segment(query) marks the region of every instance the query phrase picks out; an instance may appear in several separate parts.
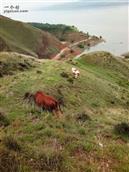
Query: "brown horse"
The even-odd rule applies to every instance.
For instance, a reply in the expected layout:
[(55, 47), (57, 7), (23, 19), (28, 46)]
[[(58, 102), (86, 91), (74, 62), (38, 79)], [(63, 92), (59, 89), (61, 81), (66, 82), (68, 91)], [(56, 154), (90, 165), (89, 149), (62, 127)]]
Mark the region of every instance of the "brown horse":
[(43, 92), (42, 91), (38, 91), (34, 94), (28, 93), (30, 92), (25, 93), (24, 98), (24, 99), (28, 99), (28, 102), (31, 103), (34, 101), (34, 102), (38, 107), (42, 108), (42, 110), (48, 111), (53, 113), (54, 114), (58, 115), (59, 116), (62, 112), (60, 106), (60, 102), (55, 99), (54, 97), (47, 95)]

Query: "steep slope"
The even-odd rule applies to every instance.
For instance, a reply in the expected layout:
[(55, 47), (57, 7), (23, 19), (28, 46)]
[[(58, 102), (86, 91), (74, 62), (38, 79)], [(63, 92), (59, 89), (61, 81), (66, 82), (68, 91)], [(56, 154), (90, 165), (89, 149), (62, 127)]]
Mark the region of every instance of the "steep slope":
[[(37, 66), (28, 70), (18, 72), (13, 75), (0, 78), (0, 127), (1, 131), (0, 138), (0, 163), (0, 171), (4, 171), (39, 172), (43, 171), (62, 172), (80, 172), (85, 171), (98, 172), (109, 171), (120, 172), (129, 171), (129, 147), (128, 145), (129, 139), (128, 135), (119, 135), (114, 131), (115, 126), (121, 122), (129, 122), (129, 111), (128, 107), (129, 103), (129, 87), (128, 72), (129, 74), (128, 64), (106, 52), (98, 52), (85, 55), (78, 59), (71, 61), (64, 62), (60, 61), (44, 60), (37, 62)], [(51, 95), (57, 98), (63, 98), (64, 104), (63, 111), (63, 115), (61, 119), (56, 118), (51, 114), (46, 112), (42, 112), (34, 106), (22, 100), (25, 92), (34, 92), (38, 90), (42, 90)], [(80, 77), (77, 79), (73, 79), (71, 72), (71, 68), (74, 66), (80, 70)], [(63, 71), (68, 75), (61, 75)], [(103, 60), (109, 58), (110, 61)], [(118, 68), (120, 69), (118, 73)]]
[(0, 51), (12, 51), (21, 53), (35, 56), (41, 58), (49, 58), (53, 56), (59, 52), (62, 47), (62, 45), (59, 40), (50, 34), (50, 33), (42, 31), (38, 29), (33, 27), (28, 24), (21, 22), (12, 20), (3, 16), (0, 16)]
[(88, 32), (87, 34), (86, 34), (82, 32), (79, 31), (75, 26), (71, 26), (60, 24), (51, 24), (45, 23), (47, 24), (41, 23), (28, 23), (35, 27), (40, 29), (44, 31), (46, 31), (52, 34), (57, 37), (60, 41), (66, 41), (71, 43), (80, 41), (81, 40), (87, 39), (89, 36)]

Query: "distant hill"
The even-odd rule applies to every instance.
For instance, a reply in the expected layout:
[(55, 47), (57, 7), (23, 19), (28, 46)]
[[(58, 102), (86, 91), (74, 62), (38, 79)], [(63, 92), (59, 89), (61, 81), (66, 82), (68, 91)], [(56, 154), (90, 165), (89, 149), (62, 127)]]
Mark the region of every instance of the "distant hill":
[(30, 25), (29, 24), (13, 20), (6, 17), (0, 15), (0, 51), (12, 51), (30, 55), (41, 58), (49, 58), (58, 53), (62, 47), (62, 45), (60, 41), (54, 36), (47, 32), (45, 32), (33, 27)]
[(66, 41), (71, 43), (75, 42), (85, 39), (87, 39), (89, 36), (88, 32), (87, 34), (80, 31), (74, 26), (70, 26), (62, 24), (56, 24), (40, 23), (28, 23), (35, 27), (41, 29), (41, 30), (49, 32), (55, 36), (61, 41)]

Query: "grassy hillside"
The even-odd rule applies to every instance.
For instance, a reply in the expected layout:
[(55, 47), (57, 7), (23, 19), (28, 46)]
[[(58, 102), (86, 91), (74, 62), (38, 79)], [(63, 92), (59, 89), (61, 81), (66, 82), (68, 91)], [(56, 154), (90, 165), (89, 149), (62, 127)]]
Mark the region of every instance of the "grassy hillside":
[[(1, 131), (0, 136), (0, 162), (0, 171), (3, 172), (9, 171), (14, 172), (36, 172), (46, 171), (59, 172), (102, 172), (106, 171), (121, 172), (129, 171), (129, 144), (129, 130), (127, 125), (126, 129), (119, 132), (120, 128), (118, 124), (122, 122), (129, 122), (129, 86), (129, 79), (128, 75), (129, 71), (129, 65), (124, 61), (116, 58), (110, 54), (105, 52), (97, 52), (99, 53), (90, 54), (83, 56), (79, 59), (67, 62), (47, 60), (37, 61), (36, 65), (28, 70), (18, 72), (13, 75), (1, 77), (0, 80), (0, 127)], [(42, 90), (51, 95), (57, 98), (63, 98), (64, 103), (63, 112), (63, 116), (60, 120), (49, 113), (41, 112), (35, 107), (30, 105), (23, 101), (23, 96), (26, 91), (34, 92), (38, 90)], [(71, 67), (76, 66), (80, 71), (80, 77), (75, 80), (71, 73)], [(68, 75), (61, 75), (63, 71)], [(18, 57), (15, 54), (16, 62)], [(6, 54), (8, 60), (9, 54)]]
[(37, 62), (35, 61), (34, 57), (24, 55), (12, 52), (8, 53), (9, 52), (1, 52), (0, 55), (0, 77), (2, 77), (6, 75), (12, 75), (19, 71), (24, 71), (32, 68), (36, 66)]
[(90, 71), (92, 68), (92, 72), (96, 73), (99, 76), (103, 77), (103, 78), (118, 84), (118, 85), (123, 86), (129, 88), (129, 78), (128, 73), (129, 69), (128, 60), (119, 58), (120, 57), (116, 57), (111, 54), (107, 52), (97, 52), (93, 53), (92, 53), (85, 55), (84, 55), (78, 60), (79, 64), (79, 66), (82, 66), (84, 68), (88, 68)]
[(89, 37), (89, 34), (84, 34), (86, 33), (81, 32), (74, 26), (70, 26), (62, 24), (56, 24), (40, 23), (28, 23), (35, 27), (41, 29), (41, 30), (49, 32), (55, 36), (61, 41), (67, 41), (71, 43), (86, 39)]
[(0, 16), (0, 51), (13, 51), (25, 54), (27, 54), (42, 58), (49, 58), (54, 55), (57, 54), (62, 47), (62, 45), (59, 40), (47, 32), (47, 33), (31, 26), (31, 25), (21, 22), (12, 20), (6, 17), (2, 16)]

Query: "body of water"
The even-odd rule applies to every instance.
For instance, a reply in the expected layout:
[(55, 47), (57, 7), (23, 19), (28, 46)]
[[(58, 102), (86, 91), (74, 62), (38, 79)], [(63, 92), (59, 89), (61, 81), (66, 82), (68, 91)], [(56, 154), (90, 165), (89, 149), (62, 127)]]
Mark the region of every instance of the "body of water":
[(102, 50), (111, 52), (117, 55), (119, 55), (128, 51), (129, 51), (129, 44), (128, 35), (129, 31), (128, 26), (128, 12), (129, 6), (127, 5), (120, 5), (118, 6), (110, 6), (106, 7), (106, 6), (99, 8), (88, 8), (66, 10), (48, 10), (30, 11), (29, 13), (25, 14), (20, 14), (18, 15), (16, 14), (12, 16), (12, 14), (8, 14), (8, 17), (19, 20), (27, 22), (39, 22), (57, 24), (62, 24), (73, 25), (77, 26), (80, 30), (84, 32), (88, 32), (92, 35), (102, 36), (106, 41), (106, 43), (103, 43), (91, 48), (89, 51), (91, 51)]

